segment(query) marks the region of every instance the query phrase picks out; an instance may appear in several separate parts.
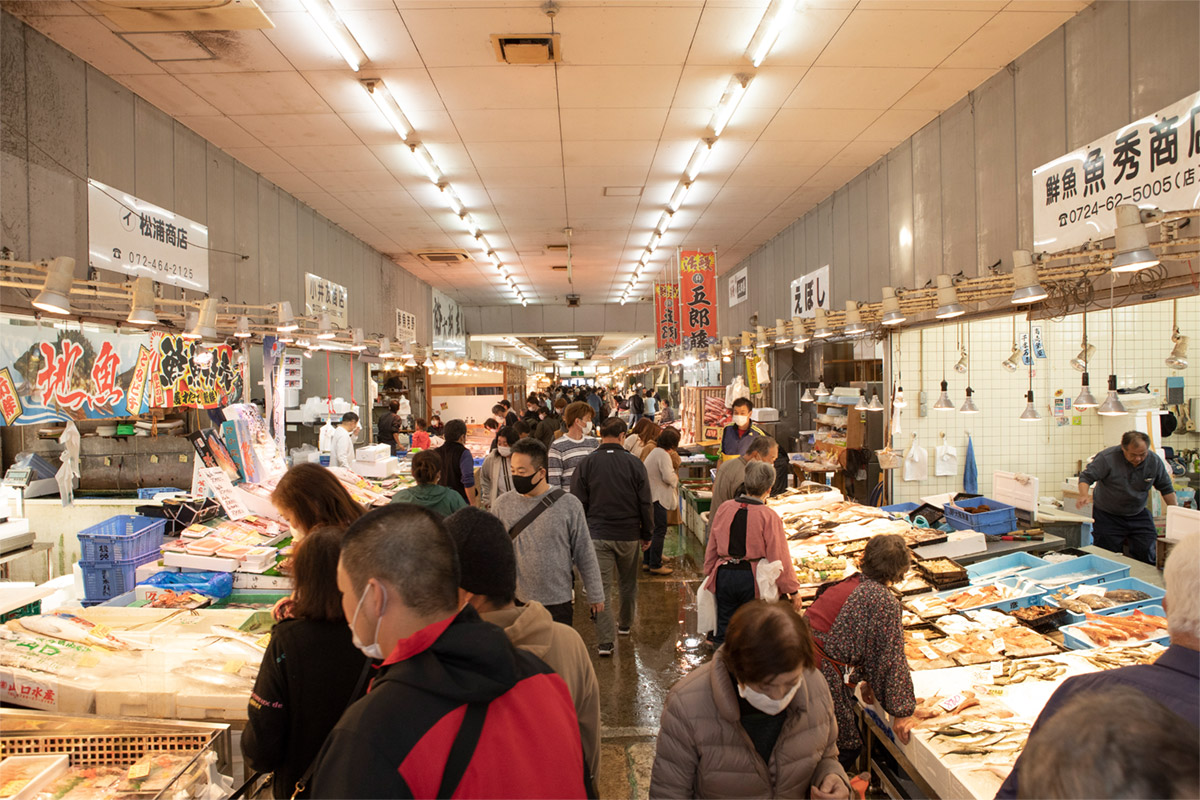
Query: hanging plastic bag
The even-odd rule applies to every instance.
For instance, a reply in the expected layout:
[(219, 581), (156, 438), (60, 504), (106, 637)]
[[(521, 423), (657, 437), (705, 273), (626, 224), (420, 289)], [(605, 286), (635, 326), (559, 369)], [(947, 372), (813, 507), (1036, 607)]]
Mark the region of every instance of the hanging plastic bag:
[(941, 437), (941, 442), (936, 449), (935, 464), (935, 476), (942, 477), (950, 477), (958, 475), (958, 462), (957, 449), (945, 443), (944, 433)]
[(705, 578), (697, 591), (697, 633), (704, 634), (715, 631), (716, 623), (716, 605), (714, 592), (709, 588), (713, 575)]
[(777, 600), (779, 596), (777, 580), (782, 573), (783, 566), (781, 562), (777, 560), (769, 562), (760, 561), (756, 567), (755, 574), (760, 598), (769, 601)]
[(907, 482), (922, 481), (928, 478), (928, 455), (926, 450), (920, 446), (914, 433), (912, 444), (905, 455), (903, 475), (903, 480)]
[(758, 361), (756, 368), (756, 374), (757, 380), (760, 385), (765, 385), (770, 383), (770, 372), (769, 367), (765, 359)]
[(331, 420), (327, 419), (326, 423), (319, 429), (319, 443), (318, 448), (321, 453), (331, 453), (334, 430)]
[(903, 455), (887, 446), (885, 449), (875, 451), (878, 458), (880, 469), (885, 470), (897, 469), (901, 466), (903, 459)]

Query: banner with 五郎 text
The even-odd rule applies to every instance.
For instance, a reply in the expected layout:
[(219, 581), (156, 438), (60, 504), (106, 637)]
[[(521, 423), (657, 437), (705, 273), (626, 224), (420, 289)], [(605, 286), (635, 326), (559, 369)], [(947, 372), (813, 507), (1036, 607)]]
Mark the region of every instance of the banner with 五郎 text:
[(679, 307), (679, 291), (677, 285), (669, 283), (655, 283), (654, 290), (656, 317), (656, 348), (661, 349), (677, 346), (680, 342)]
[(680, 273), (680, 323), (682, 345), (694, 349), (702, 349), (717, 341), (716, 296), (716, 252), (685, 251), (681, 252)]

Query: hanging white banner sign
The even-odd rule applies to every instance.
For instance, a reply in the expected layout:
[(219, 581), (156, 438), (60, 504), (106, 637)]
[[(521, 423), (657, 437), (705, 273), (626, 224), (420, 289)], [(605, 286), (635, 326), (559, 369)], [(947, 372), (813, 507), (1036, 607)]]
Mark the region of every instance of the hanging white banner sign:
[(791, 282), (791, 296), (792, 300), (791, 317), (810, 318), (814, 316), (817, 309), (829, 310), (830, 306), (829, 290), (830, 284), (830, 268), (828, 264)]
[(416, 319), (414, 314), (400, 309), (396, 309), (396, 342), (402, 344), (415, 342), (416, 336)]
[(1034, 249), (1054, 253), (1115, 235), (1115, 207), (1124, 204), (1158, 208), (1165, 212), (1200, 208), (1200, 93), (1194, 94), (1033, 170), (1033, 201)]
[(208, 227), (94, 180), (88, 179), (88, 212), (89, 264), (94, 268), (116, 271), (135, 276), (150, 276), (154, 281), (206, 293), (209, 287)]
[(748, 298), (748, 269), (744, 268), (728, 276), (727, 280), (728, 300), (728, 306), (732, 308)]
[(314, 316), (324, 313), (329, 314), (331, 322), (338, 328), (345, 329), (348, 324), (347, 310), (348, 300), (348, 294), (346, 288), (320, 276), (310, 273), (306, 273), (306, 315)]

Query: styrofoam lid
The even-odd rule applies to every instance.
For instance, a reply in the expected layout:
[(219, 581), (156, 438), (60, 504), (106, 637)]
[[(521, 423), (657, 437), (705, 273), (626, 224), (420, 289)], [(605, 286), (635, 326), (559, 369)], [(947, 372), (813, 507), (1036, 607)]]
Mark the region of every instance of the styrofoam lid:
[(1186, 508), (1179, 506), (1167, 506), (1165, 536), (1166, 541), (1181, 541), (1185, 536), (1200, 535), (1200, 510)]

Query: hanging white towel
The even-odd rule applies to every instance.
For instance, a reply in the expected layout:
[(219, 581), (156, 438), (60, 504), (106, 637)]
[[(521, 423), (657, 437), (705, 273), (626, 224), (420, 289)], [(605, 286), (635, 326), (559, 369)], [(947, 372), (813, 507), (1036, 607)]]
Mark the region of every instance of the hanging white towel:
[(936, 449), (935, 466), (935, 476), (941, 477), (956, 476), (958, 473), (958, 462), (957, 449), (945, 443), (944, 433), (941, 438), (941, 442)]
[(906, 482), (922, 481), (928, 478), (928, 455), (926, 450), (920, 446), (914, 433), (912, 444), (905, 455), (903, 477)]
[(782, 573), (783, 566), (781, 562), (777, 560), (769, 562), (761, 561), (757, 564), (755, 572), (760, 599), (771, 601), (777, 600), (779, 596), (777, 581)]
[(697, 591), (697, 627), (698, 633), (703, 634), (714, 631), (716, 626), (716, 610), (715, 595), (710, 586), (712, 577), (707, 575)]

